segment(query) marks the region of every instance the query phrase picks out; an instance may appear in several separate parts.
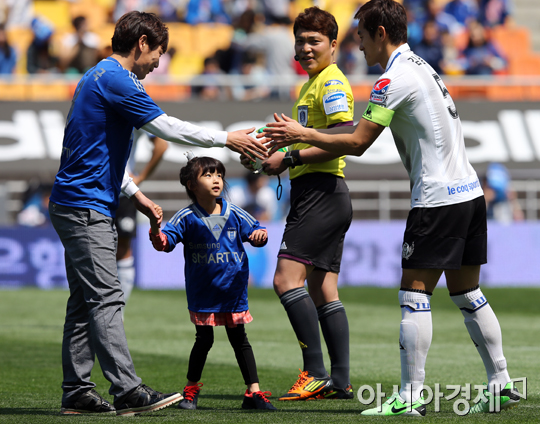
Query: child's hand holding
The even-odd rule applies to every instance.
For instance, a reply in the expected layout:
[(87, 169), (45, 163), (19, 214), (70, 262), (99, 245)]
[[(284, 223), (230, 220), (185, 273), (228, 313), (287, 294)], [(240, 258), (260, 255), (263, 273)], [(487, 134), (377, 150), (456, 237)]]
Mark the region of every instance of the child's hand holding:
[(260, 229), (258, 230), (254, 230), (250, 236), (249, 235), (249, 239), (252, 245), (256, 247), (264, 246), (266, 243), (268, 238), (266, 229)]

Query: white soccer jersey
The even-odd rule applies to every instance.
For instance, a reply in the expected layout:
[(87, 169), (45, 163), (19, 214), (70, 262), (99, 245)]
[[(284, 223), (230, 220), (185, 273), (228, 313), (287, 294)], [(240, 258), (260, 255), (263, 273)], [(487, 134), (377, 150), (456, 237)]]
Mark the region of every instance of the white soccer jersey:
[(441, 79), (431, 66), (412, 52), (408, 44), (404, 44), (394, 51), (389, 61), (385, 72), (374, 85), (368, 106), (362, 117), (385, 126), (389, 126), (402, 161), (409, 175), (411, 183), (411, 207), (436, 207), (468, 201), (483, 195), (478, 177), (466, 155), (461, 123), (454, 103)]

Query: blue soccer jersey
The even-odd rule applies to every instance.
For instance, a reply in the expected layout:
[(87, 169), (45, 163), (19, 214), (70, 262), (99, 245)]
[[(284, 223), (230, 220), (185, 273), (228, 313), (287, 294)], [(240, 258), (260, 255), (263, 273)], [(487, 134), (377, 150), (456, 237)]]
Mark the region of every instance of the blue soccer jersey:
[(170, 253), (179, 242), (184, 244), (185, 273), (186, 290), (189, 310), (195, 312), (242, 312), (248, 310), (247, 288), (249, 275), (248, 259), (243, 245), (254, 230), (263, 229), (255, 218), (242, 209), (222, 199), (222, 214), (209, 215), (200, 205), (193, 204), (177, 212), (162, 231), (167, 237)]
[(93, 209), (113, 218), (117, 208), (122, 179), (131, 148), (133, 127), (139, 128), (164, 113), (147, 94), (135, 74), (123, 68), (117, 60), (110, 57), (103, 60), (85, 74), (78, 84), (66, 122), (60, 166), (52, 190), (51, 201), (64, 206)]

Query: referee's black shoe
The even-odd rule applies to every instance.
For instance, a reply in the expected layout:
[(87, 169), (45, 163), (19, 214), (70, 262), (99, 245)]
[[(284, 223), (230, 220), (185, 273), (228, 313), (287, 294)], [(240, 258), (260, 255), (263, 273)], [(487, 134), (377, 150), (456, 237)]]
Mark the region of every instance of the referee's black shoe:
[(156, 391), (145, 385), (141, 384), (132, 391), (120, 401), (115, 401), (115, 405), (117, 415), (122, 416), (130, 416), (137, 415), (141, 413), (158, 411), (181, 401), (183, 398), (181, 394), (177, 392), (166, 394)]
[(61, 410), (61, 414), (67, 415), (88, 414), (94, 413), (101, 414), (116, 414), (116, 409), (111, 404), (104, 399), (93, 389), (92, 389), (80, 395), (75, 401), (62, 403)]

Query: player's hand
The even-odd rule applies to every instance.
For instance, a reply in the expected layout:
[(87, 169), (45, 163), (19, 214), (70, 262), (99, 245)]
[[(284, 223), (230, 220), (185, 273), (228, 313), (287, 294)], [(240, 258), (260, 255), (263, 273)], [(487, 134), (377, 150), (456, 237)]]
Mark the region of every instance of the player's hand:
[(163, 217), (163, 212), (161, 207), (149, 199), (139, 190), (134, 194), (131, 198), (135, 205), (138, 210), (145, 215), (150, 219), (151, 226), (159, 228), (161, 224)]
[(292, 144), (303, 142), (304, 128), (296, 121), (282, 113), (281, 117), (274, 113), (274, 118), (276, 122), (266, 124), (264, 131), (261, 136), (271, 140), (265, 144), (270, 150), (269, 154), (271, 155), (281, 148), (289, 146)]
[(240, 163), (247, 169), (251, 171), (255, 171), (254, 166), (253, 168), (254, 163), (253, 159), (243, 154), (241, 154), (240, 157)]
[(257, 247), (262, 246), (266, 244), (268, 236), (267, 235), (267, 231), (264, 229), (260, 229), (258, 230), (254, 230), (250, 236), (249, 237), (249, 241), (250, 239), (252, 245)]
[(264, 172), (268, 175), (279, 175), (288, 168), (283, 162), (283, 158), (286, 154), (283, 152), (277, 152), (273, 154), (261, 164)]
[(264, 145), (265, 139), (256, 139), (249, 135), (255, 131), (254, 126), (253, 128), (234, 131), (227, 134), (226, 146), (231, 150), (244, 155), (251, 155), (252, 157), (256, 157), (262, 160), (268, 158), (267, 147)]

